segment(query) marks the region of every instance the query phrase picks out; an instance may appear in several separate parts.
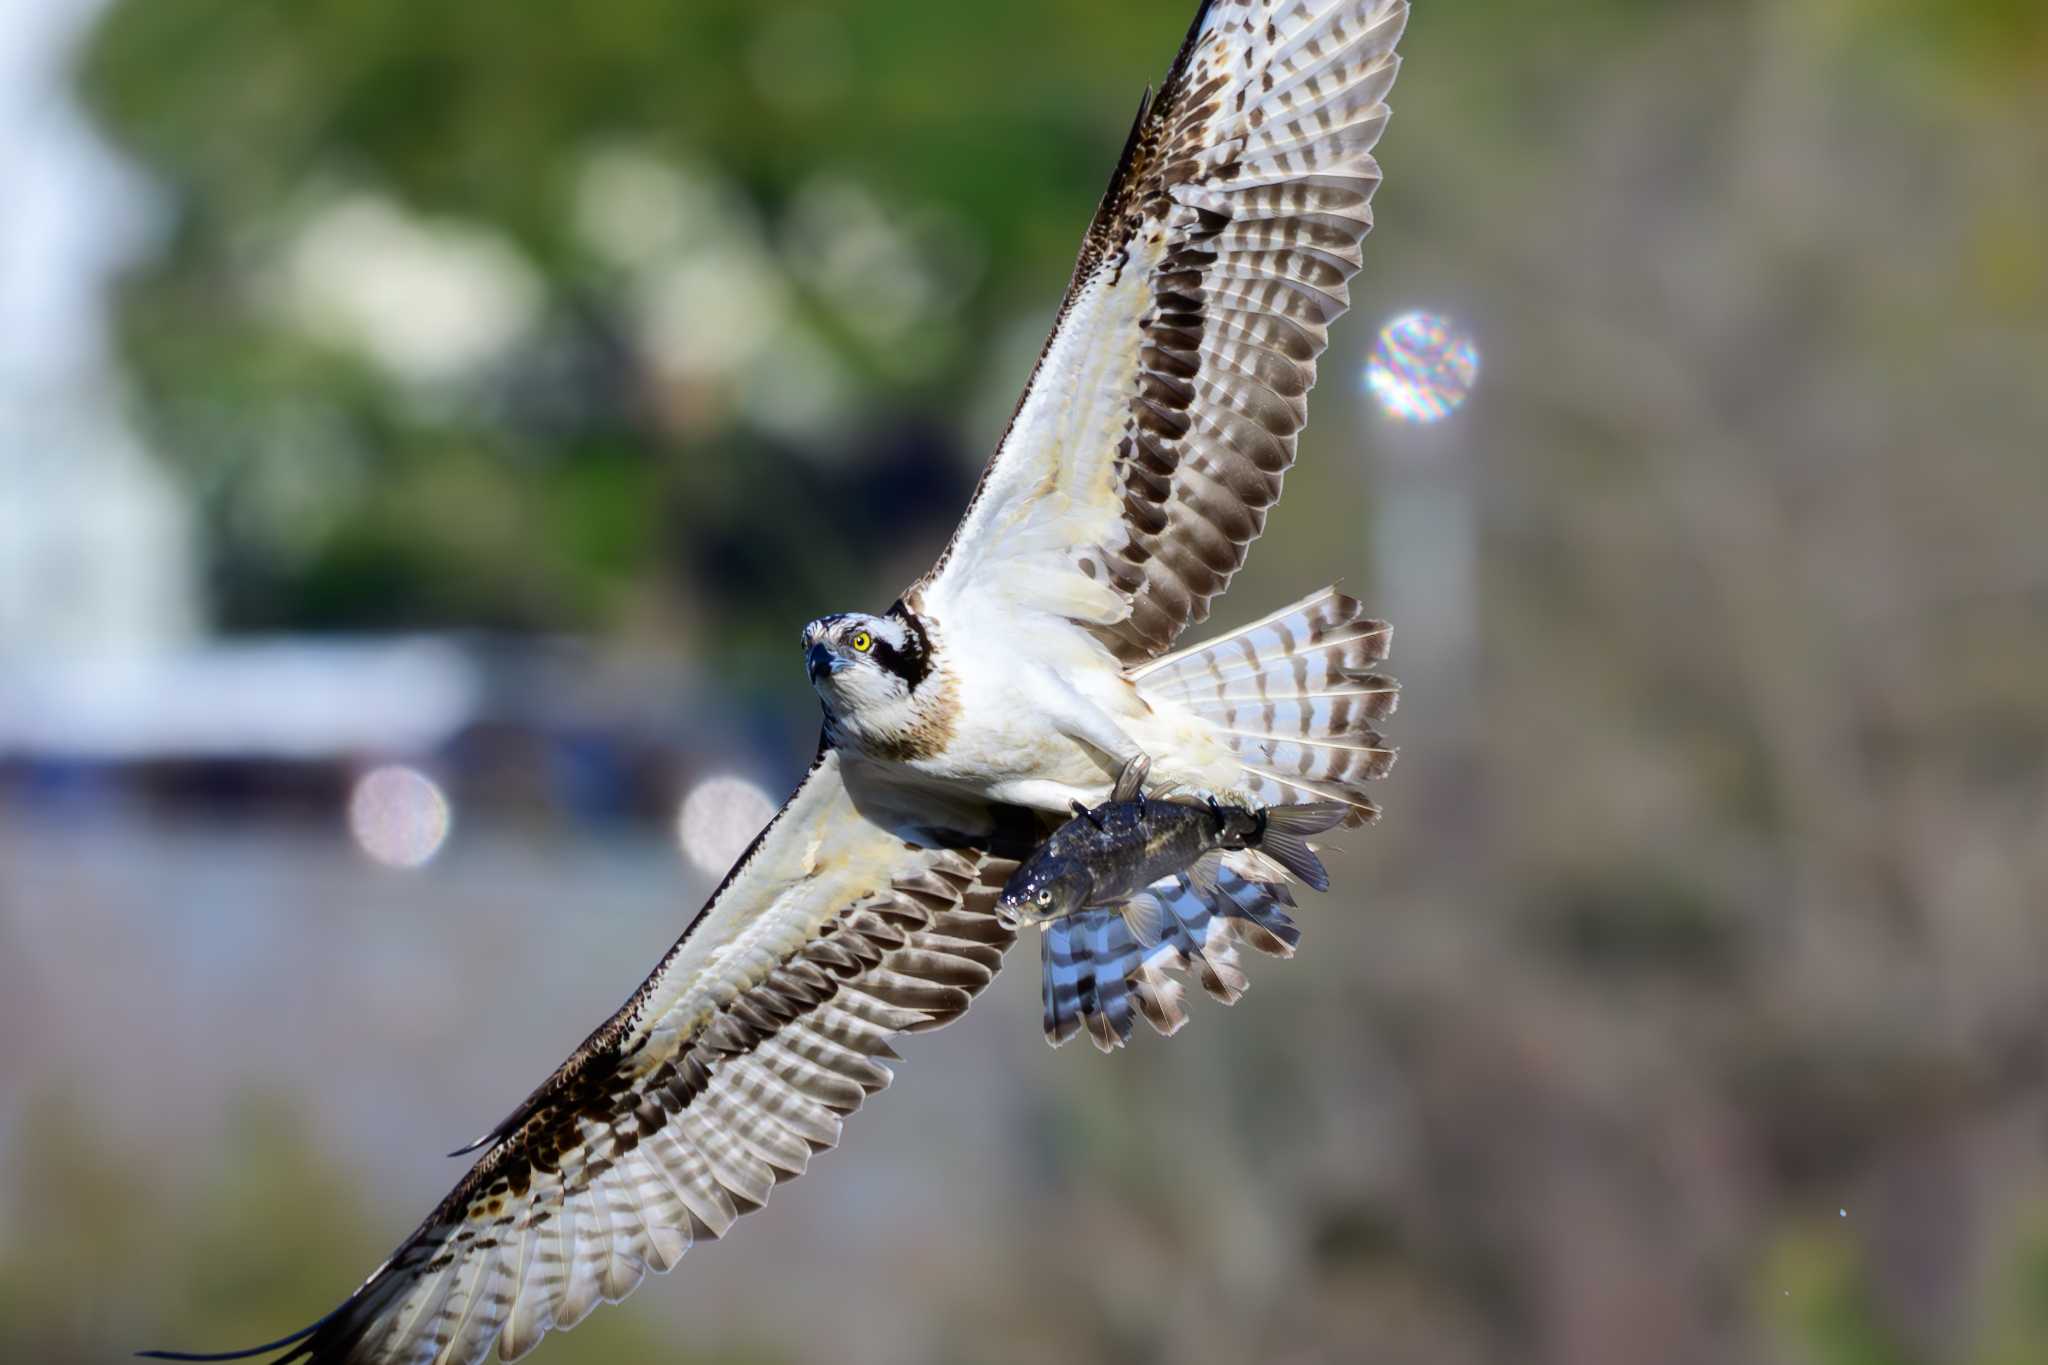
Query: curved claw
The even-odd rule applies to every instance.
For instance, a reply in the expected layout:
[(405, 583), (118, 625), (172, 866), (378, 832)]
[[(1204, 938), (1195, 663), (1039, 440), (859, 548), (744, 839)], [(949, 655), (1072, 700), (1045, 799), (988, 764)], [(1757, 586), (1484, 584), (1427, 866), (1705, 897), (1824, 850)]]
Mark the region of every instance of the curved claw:
[(1224, 806), (1212, 795), (1205, 798), (1206, 803), (1217, 823), (1217, 829), (1219, 833), (1225, 830), (1228, 822)]

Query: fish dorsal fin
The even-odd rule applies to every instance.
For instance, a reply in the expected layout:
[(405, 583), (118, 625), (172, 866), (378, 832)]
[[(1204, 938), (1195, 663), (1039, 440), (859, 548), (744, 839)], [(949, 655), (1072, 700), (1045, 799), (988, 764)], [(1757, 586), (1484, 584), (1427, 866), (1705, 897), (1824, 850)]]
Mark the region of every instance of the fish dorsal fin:
[(1143, 785), (1150, 771), (1151, 762), (1149, 757), (1141, 753), (1129, 761), (1120, 772), (1113, 789), (1111, 801), (1119, 803), (1135, 800), (1143, 790)]

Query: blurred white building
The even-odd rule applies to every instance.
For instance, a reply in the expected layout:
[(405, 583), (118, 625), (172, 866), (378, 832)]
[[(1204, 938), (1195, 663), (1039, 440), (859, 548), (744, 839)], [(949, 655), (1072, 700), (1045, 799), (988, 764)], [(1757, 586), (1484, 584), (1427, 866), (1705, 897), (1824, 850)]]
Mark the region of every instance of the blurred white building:
[(0, 217), (0, 657), (61, 653), (154, 650), (191, 639), (200, 624), (199, 588), (190, 506), (174, 479), (140, 442), (121, 414), (121, 389), (105, 344), (107, 289), (116, 271), (146, 248), (157, 210), (146, 188), (95, 133), (70, 95), (67, 74), (76, 48), (100, 8), (100, 0), (0, 0)]

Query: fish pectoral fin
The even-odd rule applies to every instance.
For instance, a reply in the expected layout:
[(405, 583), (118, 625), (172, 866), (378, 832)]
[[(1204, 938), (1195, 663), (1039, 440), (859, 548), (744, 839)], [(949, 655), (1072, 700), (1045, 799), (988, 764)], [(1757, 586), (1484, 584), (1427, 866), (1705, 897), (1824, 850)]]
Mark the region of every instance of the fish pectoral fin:
[(1223, 864), (1221, 851), (1206, 854), (1198, 859), (1179, 875), (1193, 892), (1206, 901), (1211, 899), (1218, 894), (1218, 876)]
[(1119, 909), (1133, 937), (1140, 946), (1148, 950), (1158, 946), (1166, 934), (1171, 912), (1160, 897), (1148, 890), (1134, 895)]

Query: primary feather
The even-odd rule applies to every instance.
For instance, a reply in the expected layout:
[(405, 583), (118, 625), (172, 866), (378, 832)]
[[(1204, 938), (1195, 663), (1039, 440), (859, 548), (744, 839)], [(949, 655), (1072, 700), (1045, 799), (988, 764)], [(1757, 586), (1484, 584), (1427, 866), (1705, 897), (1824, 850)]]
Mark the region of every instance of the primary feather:
[(339, 1310), (285, 1345), (284, 1359), (331, 1365), (379, 1365), (398, 1361), (472, 1365), (497, 1344), (507, 1360), (529, 1351), (548, 1330), (573, 1326), (598, 1304), (624, 1298), (650, 1270), (668, 1271), (694, 1242), (717, 1238), (839, 1139), (843, 1119), (890, 1080), (891, 1039), (954, 1019), (992, 976), (1014, 936), (989, 910), (1014, 860), (988, 852), (995, 831), (928, 827), (880, 794), (849, 789), (836, 752), (828, 751), (639, 990), (516, 1110), (455, 1189)]
[(1166, 649), (1228, 585), (1282, 490), (1331, 323), (1345, 311), (1381, 172), (1371, 152), (1385, 123), (1406, 0), (1217, 0), (1203, 6), (1158, 96), (1145, 104), (1082, 248), (1066, 300), (1027, 391), (959, 529), (924, 587), (935, 610), (994, 593), (1093, 623), (1122, 663), (1138, 663)]

